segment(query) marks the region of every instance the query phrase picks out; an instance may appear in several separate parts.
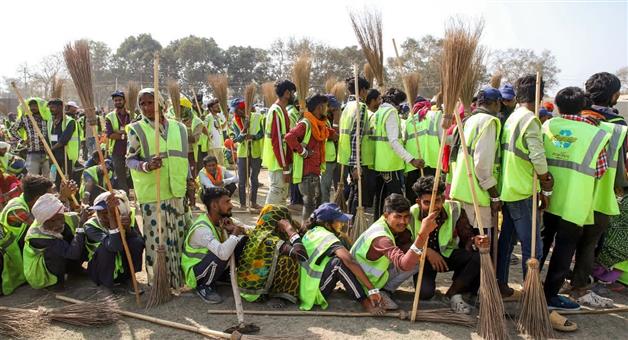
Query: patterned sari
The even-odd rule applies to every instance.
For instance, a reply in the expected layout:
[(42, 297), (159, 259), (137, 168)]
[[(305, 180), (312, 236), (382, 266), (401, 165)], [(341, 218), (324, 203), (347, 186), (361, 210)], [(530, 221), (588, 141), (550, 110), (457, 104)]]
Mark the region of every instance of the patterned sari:
[(266, 205), (261, 211), (255, 228), (249, 233), (249, 237), (238, 266), (237, 279), (243, 298), (250, 302), (258, 300), (262, 296), (278, 297), (296, 303), (299, 290), (299, 264), (294, 258), (280, 254), (280, 248), (286, 241), (286, 235), (279, 231), (277, 222), (282, 219), (286, 219), (294, 223), (287, 208), (283, 206), (273, 205)]

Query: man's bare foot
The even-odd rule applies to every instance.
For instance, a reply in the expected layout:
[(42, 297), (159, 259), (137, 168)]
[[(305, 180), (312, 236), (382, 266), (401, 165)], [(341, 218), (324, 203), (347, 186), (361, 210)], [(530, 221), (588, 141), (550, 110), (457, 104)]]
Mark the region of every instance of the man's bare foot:
[(360, 302), (365, 311), (373, 315), (377, 315), (380, 316), (385, 314), (385, 309), (381, 307), (377, 307), (373, 306), (373, 305), (369, 299), (364, 299)]
[(271, 298), (266, 302), (267, 306), (268, 306), (273, 309), (282, 309), (286, 308), (286, 305), (283, 299), (277, 298)]

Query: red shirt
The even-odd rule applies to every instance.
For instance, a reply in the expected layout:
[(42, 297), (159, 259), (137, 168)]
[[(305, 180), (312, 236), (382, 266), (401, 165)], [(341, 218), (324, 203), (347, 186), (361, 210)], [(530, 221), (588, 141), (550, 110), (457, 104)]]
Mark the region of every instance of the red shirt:
[[(310, 154), (307, 158), (304, 159), (303, 170), (303, 176), (308, 175), (320, 175), (320, 170), (321, 164), (326, 161), (321, 156), (321, 147), (324, 147), (324, 142), (318, 142), (312, 135), (306, 147)], [(302, 142), (306, 132), (306, 127), (305, 123), (299, 122), (296, 126), (287, 133), (285, 137), (286, 142), (290, 151), (300, 154), (303, 152), (303, 147), (301, 143)], [(328, 128), (330, 138), (335, 134), (335, 130), (331, 128)]]
[[(280, 128), (281, 123), (275, 110), (273, 113), (272, 120), (271, 132), (270, 130), (272, 144), (273, 148), (273, 152), (280, 166), (284, 168), (292, 163), (292, 153), (287, 150), (283, 150), (283, 141), (286, 135), (282, 135)], [(290, 130), (290, 120), (287, 112), (284, 108), (280, 107), (284, 116), (284, 120), (286, 128), (286, 132)]]

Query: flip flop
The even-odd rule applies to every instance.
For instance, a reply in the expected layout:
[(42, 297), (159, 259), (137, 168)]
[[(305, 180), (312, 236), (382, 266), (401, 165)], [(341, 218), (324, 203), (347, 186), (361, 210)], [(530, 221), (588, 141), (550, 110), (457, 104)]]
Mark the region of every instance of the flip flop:
[(561, 315), (555, 311), (550, 312), (550, 321), (553, 328), (558, 331), (565, 332), (575, 332), (578, 328), (576, 323), (570, 321), (565, 317)]

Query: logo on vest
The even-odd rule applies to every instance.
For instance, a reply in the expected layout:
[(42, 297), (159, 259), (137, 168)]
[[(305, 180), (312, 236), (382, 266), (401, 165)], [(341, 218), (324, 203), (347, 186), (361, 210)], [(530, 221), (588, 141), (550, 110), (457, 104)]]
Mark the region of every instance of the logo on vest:
[(560, 130), (558, 135), (556, 135), (552, 136), (552, 141), (554, 145), (554, 146), (565, 149), (569, 148), (571, 145), (577, 141), (577, 138), (572, 136), (572, 131), (568, 129), (562, 129), (564, 130)]

